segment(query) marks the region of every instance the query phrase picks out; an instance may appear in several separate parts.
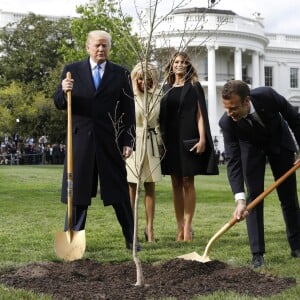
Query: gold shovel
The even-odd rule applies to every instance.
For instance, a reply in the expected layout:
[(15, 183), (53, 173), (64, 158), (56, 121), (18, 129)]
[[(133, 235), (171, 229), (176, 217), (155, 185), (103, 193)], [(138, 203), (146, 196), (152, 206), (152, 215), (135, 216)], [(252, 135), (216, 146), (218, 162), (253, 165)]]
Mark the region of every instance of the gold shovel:
[[(215, 234), (209, 241), (206, 247), (203, 255), (201, 256), (196, 252), (185, 254), (177, 257), (187, 260), (191, 260), (198, 261), (204, 263), (210, 261), (209, 254), (209, 253), (214, 242), (234, 225), (236, 224), (238, 220), (234, 217), (227, 223), (217, 232)], [(300, 167), (300, 162), (299, 160), (296, 164), (283, 175), (278, 179), (262, 193), (251, 202), (247, 205), (246, 210), (249, 212), (269, 194), (276, 188)]]
[[(71, 91), (67, 91), (67, 114), (68, 118), (67, 129), (67, 204), (68, 226), (68, 230), (63, 232), (57, 232), (55, 238), (55, 246), (54, 244), (55, 251), (58, 257), (63, 259), (67, 261), (71, 261), (76, 260), (82, 258), (85, 251), (86, 243), (85, 234), (85, 230), (75, 231), (72, 230), (73, 218), (73, 161), (72, 136), (72, 121), (71, 98)], [(71, 74), (69, 71), (66, 78), (71, 79)]]

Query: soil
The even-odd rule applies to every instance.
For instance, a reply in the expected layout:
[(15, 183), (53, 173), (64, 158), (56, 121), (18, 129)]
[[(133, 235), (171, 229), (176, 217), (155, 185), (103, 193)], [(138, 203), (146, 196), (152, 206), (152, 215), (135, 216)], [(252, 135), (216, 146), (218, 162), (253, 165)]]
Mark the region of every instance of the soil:
[(231, 291), (239, 294), (257, 297), (262, 296), (271, 296), (296, 285), (295, 278), (282, 278), (246, 267), (236, 268), (219, 261), (213, 261), (204, 263), (176, 258), (160, 264), (142, 263), (143, 272), (145, 277), (145, 287), (135, 286), (136, 280), (136, 268), (134, 262), (110, 263), (101, 263), (86, 259), (69, 262), (50, 262), (34, 263), (15, 269), (0, 271), (0, 283), (16, 288), (20, 288), (50, 295), (55, 299), (74, 299), (78, 300), (101, 299), (158, 299), (166, 297), (174, 297), (171, 299), (191, 299), (198, 295), (207, 295), (217, 291)]

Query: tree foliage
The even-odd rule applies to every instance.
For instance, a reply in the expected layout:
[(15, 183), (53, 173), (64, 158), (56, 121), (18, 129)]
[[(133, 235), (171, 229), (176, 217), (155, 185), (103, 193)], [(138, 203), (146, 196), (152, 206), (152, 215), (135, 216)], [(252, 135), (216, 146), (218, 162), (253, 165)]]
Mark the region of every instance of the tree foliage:
[[(65, 18), (54, 21), (41, 16), (30, 13), (19, 22), (11, 23), (4, 27), (0, 34), (0, 76), (2, 89), (0, 95), (0, 119), (5, 120), (0, 123), (0, 138), (7, 132), (11, 137), (17, 130), (22, 138), (29, 136), (36, 138), (45, 134), (51, 136), (50, 140), (62, 140), (64, 135), (62, 129), (65, 125), (65, 114), (56, 110), (53, 103), (52, 96), (57, 86), (63, 55), (61, 51), (62, 45), (67, 45), (72, 48), (72, 40), (70, 26), (70, 20)], [(16, 123), (16, 118), (21, 121)]]
[(61, 129), (63, 125), (65, 128), (65, 113), (61, 112), (58, 113), (54, 107), (52, 99), (45, 98), (44, 94), (41, 91), (34, 94), (27, 94), (23, 92), (27, 90), (23, 83), (12, 82), (9, 86), (5, 87), (0, 90), (0, 136), (7, 134), (12, 137), (17, 131), (22, 141), (28, 136), (37, 138), (43, 135), (51, 136), (50, 142), (62, 141), (64, 138), (64, 134)]
[(71, 26), (72, 36), (76, 43), (76, 47), (67, 49), (63, 51), (66, 55), (64, 60), (69, 61), (79, 60), (86, 57), (86, 45), (85, 47), (87, 33), (92, 30), (105, 30), (111, 34), (113, 43), (110, 52), (110, 60), (122, 65), (130, 69), (136, 62), (138, 50), (140, 47), (139, 42), (137, 37), (131, 35), (131, 26), (132, 18), (124, 16), (121, 9), (118, 6), (119, 1), (111, 0), (98, 0), (98, 1), (79, 6), (76, 10), (80, 17), (73, 19)]
[[(5, 131), (11, 135), (16, 131), (16, 119), (20, 118), (19, 130), (23, 136), (27, 135), (37, 138), (46, 133), (51, 141), (60, 141), (64, 139), (66, 123), (66, 114), (54, 107), (52, 98), (59, 82), (62, 69), (64, 64), (83, 59), (87, 56), (85, 44), (87, 33), (91, 30), (99, 29), (108, 31), (112, 35), (113, 43), (110, 59), (130, 69), (136, 61), (136, 53), (131, 49), (138, 49), (138, 39), (130, 35), (131, 18), (123, 16), (117, 1), (109, 0), (93, 1), (77, 8), (78, 17), (73, 19), (63, 18), (54, 21), (42, 16), (31, 13), (18, 22), (7, 24), (0, 32), (0, 85), (3, 89), (0, 95), (0, 141)], [(135, 43), (137, 47), (131, 47), (128, 41)]]
[(0, 34), (1, 45), (0, 43), (0, 51), (1, 55), (0, 60), (0, 74), (3, 84), (8, 84), (14, 81), (32, 85), (33, 91), (39, 91), (43, 90), (43, 85), (52, 69), (57, 65), (61, 58), (60, 50), (62, 41), (71, 40), (71, 33), (68, 19), (61, 19), (58, 21), (49, 20), (44, 17), (30, 13), (27, 17), (23, 18), (19, 23), (9, 23)]

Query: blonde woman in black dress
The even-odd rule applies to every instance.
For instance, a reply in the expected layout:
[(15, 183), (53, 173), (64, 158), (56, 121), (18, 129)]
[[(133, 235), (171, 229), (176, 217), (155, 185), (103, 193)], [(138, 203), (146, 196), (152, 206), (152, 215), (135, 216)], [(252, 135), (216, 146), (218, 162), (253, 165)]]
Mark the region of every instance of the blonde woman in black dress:
[[(177, 241), (191, 241), (193, 236), (192, 221), (194, 215), (196, 203), (196, 195), (194, 181), (194, 175), (214, 175), (218, 174), (218, 169), (210, 130), (204, 93), (200, 83), (195, 69), (192, 65), (189, 56), (184, 51), (175, 53), (166, 67), (166, 84), (164, 88), (164, 95), (161, 102), (160, 117), (160, 128), (163, 141), (166, 148), (166, 152), (162, 162), (162, 174), (171, 176), (173, 195), (173, 200), (177, 224)], [(189, 145), (187, 145), (189, 140), (195, 140)]]

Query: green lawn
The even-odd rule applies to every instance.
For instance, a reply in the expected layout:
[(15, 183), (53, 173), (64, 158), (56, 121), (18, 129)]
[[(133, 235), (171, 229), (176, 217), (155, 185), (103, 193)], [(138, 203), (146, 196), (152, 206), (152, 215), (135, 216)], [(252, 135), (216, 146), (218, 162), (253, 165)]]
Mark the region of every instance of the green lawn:
[[(62, 231), (66, 206), (60, 203), (60, 189), (62, 170), (62, 166), (44, 166), (0, 166), (0, 269), (21, 266), (31, 262), (52, 261), (58, 261), (53, 248), (54, 238), (56, 231)], [(142, 239), (145, 224), (144, 217), (144, 210), (142, 200), (140, 204), (139, 231), (143, 249), (138, 255), (143, 262), (156, 262), (168, 260), (183, 254), (195, 251), (202, 255), (208, 241), (232, 216), (234, 203), (227, 179), (225, 169), (222, 165), (219, 176), (196, 176), (197, 198), (197, 206), (193, 224), (195, 235), (193, 243), (175, 243), (176, 226), (171, 195), (171, 189), (169, 177), (165, 177), (157, 186), (157, 194), (155, 222), (155, 237), (160, 240), (155, 244), (145, 244)], [(289, 248), (286, 240), (284, 224), (276, 192), (272, 192), (265, 200), (266, 256), (266, 266), (263, 271), (275, 275), (293, 277), (297, 279), (297, 286), (269, 299), (300, 299), (300, 261), (291, 257)], [(111, 207), (104, 207), (98, 197), (89, 209), (86, 230), (87, 247), (84, 257), (102, 262), (118, 262), (132, 260), (132, 255), (126, 251), (120, 227)], [(246, 230), (244, 221), (237, 224), (215, 242), (210, 253), (210, 258), (222, 261), (234, 266), (248, 266), (250, 262), (250, 255)], [(15, 290), (0, 285), (0, 299), (52, 299), (24, 291)], [(243, 297), (230, 293), (216, 293), (200, 299), (255, 299), (248, 297)], [(266, 187), (273, 183), (269, 168), (266, 177)]]

